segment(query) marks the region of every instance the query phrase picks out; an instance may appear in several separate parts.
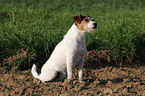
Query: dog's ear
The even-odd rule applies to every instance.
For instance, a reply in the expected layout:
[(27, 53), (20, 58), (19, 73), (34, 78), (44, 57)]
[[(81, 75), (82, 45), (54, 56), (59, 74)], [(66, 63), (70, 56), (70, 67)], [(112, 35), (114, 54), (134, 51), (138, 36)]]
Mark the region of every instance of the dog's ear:
[(81, 22), (85, 17), (86, 16), (79, 15), (78, 16), (74, 16), (73, 19), (74, 20), (76, 24), (80, 24)]

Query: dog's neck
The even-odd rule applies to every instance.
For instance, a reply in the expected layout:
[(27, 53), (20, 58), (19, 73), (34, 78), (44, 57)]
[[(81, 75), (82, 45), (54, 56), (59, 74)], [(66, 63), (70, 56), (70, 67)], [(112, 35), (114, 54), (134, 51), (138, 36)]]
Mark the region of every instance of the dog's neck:
[(69, 30), (65, 36), (65, 37), (75, 40), (80, 41), (80, 42), (85, 40), (86, 38), (86, 36), (87, 32), (83, 30), (79, 30), (77, 26), (74, 24), (76, 23), (74, 23)]

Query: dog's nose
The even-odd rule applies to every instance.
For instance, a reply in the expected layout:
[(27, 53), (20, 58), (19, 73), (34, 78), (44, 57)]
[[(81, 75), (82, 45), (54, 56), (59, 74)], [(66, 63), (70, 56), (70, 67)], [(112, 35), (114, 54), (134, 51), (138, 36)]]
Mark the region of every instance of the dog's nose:
[(93, 23), (95, 29), (96, 27), (97, 29), (97, 23)]

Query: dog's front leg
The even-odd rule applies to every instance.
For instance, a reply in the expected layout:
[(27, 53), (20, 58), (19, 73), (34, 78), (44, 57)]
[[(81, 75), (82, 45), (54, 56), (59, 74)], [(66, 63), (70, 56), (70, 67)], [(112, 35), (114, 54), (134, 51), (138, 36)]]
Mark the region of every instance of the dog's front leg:
[(80, 60), (78, 67), (78, 72), (80, 84), (81, 83), (85, 82), (83, 80), (83, 67), (85, 59), (85, 53)]
[(66, 58), (67, 60), (66, 59), (67, 63), (67, 65), (66, 63), (67, 67), (67, 79), (72, 80), (72, 73), (73, 61), (72, 57), (71, 56)]

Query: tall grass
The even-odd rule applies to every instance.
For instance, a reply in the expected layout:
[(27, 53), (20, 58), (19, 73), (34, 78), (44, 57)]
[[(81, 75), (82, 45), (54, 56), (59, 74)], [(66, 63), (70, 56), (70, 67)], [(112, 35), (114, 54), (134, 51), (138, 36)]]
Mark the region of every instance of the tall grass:
[(145, 9), (144, 5), (145, 1), (141, 0), (136, 1), (134, 0), (124, 0), (120, 1), (116, 0), (85, 0), (78, 0), (80, 1), (75, 0), (71, 1), (65, 0), (52, 0), (54, 1), (48, 0), (28, 0), (30, 1), (16, 0), (11, 1), (9, 0), (1, 0), (0, 3), (0, 45), (1, 43), (0, 50), (0, 54), (1, 66), (15, 66), (23, 68), (29, 68), (31, 64), (36, 62), (42, 64), (48, 59), (52, 51), (57, 44), (57, 43), (61, 41), (63, 37), (66, 33), (73, 23), (72, 17), (79, 14), (88, 15), (92, 17), (97, 21), (98, 25), (98, 29), (94, 32), (88, 35), (87, 42), (87, 46), (88, 50), (113, 50), (111, 54), (112, 58), (122, 62), (123, 56), (128, 56), (132, 58), (135, 56), (137, 51), (144, 50), (145, 52), (145, 15), (144, 11)]

